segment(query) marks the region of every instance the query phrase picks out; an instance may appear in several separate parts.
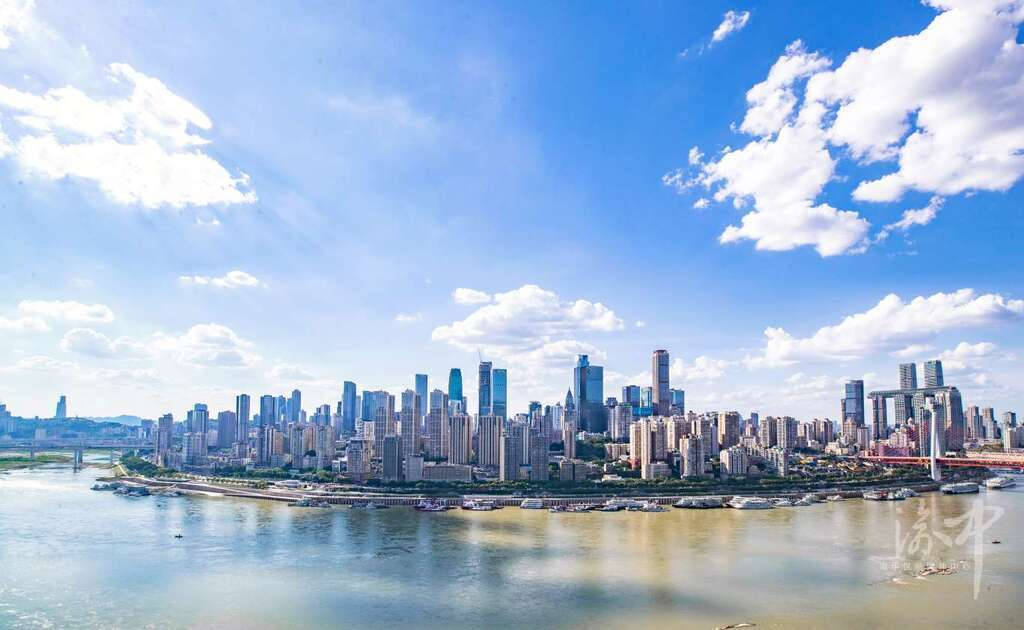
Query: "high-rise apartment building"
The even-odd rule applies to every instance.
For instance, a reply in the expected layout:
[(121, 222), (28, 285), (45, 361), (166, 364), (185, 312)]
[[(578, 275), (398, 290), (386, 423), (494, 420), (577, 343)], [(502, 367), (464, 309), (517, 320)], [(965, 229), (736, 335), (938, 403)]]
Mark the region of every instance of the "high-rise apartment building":
[(399, 416), (398, 432), (401, 437), (401, 458), (404, 463), (411, 456), (419, 451), (420, 431), (422, 413), (420, 407), (420, 396), (413, 390), (405, 390), (401, 396), (401, 408)]
[(249, 424), (251, 416), (251, 402), (249, 394), (240, 394), (236, 396), (236, 402), (235, 417), (236, 421), (235, 438), (237, 443), (247, 443), (249, 432)]
[(156, 465), (163, 467), (169, 467), (170, 463), (170, 457), (173, 447), (174, 423), (172, 414), (165, 414), (159, 418), (156, 431), (154, 435), (154, 450), (156, 458)]
[(663, 349), (653, 351), (651, 365), (653, 401), (652, 399), (653, 414), (661, 416), (669, 416), (671, 404), (670, 393), (670, 360), (668, 351)]
[(402, 478), (402, 440), (400, 436), (393, 434), (384, 435), (381, 441), (382, 476), (384, 481), (400, 481)]
[(503, 418), (495, 414), (478, 418), (478, 462), (481, 467), (496, 468), (500, 465), (500, 453)]
[(274, 396), (267, 394), (260, 397), (259, 422), (259, 427), (262, 428), (268, 426), (272, 426), (276, 424), (276, 400)]
[(739, 444), (740, 440), (740, 413), (733, 411), (731, 412), (722, 412), (718, 413), (718, 441), (720, 449), (725, 449)]
[(424, 374), (415, 374), (415, 392), (419, 400), (419, 407), (421, 416), (418, 420), (422, 427), (425, 423), (425, 417), (428, 407), (428, 375)]
[(918, 388), (917, 372), (915, 363), (905, 363), (899, 365), (899, 388), (905, 390), (914, 389)]
[(301, 393), (298, 389), (292, 390), (292, 392), (290, 397), (287, 402), (288, 421), (294, 423), (299, 422), (301, 418), (302, 406), (301, 397)]
[(471, 446), (472, 434), (471, 415), (460, 413), (450, 416), (448, 424), (449, 428), (448, 435), (449, 439), (447, 456), (449, 464), (470, 464), (472, 452)]
[(232, 444), (237, 443), (237, 438), (236, 434), (237, 428), (237, 424), (236, 413), (230, 410), (218, 412), (217, 418), (217, 448), (230, 448)]
[(704, 456), (703, 441), (700, 437), (694, 436), (690, 436), (680, 440), (679, 448), (681, 455), (681, 477), (686, 478), (698, 478), (704, 475)]
[(499, 453), (499, 481), (512, 481), (519, 479), (519, 472), (522, 461), (522, 448), (516, 435), (506, 432), (501, 437), (501, 445)]

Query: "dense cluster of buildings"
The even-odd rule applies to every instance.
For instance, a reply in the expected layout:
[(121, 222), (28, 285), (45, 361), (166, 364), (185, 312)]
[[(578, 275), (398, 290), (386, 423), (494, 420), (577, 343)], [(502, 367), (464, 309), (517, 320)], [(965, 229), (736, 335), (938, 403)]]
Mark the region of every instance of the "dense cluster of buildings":
[[(670, 387), (669, 352), (657, 349), (651, 356), (651, 385), (625, 385), (620, 398), (604, 396), (603, 367), (591, 364), (587, 355), (578, 355), (567, 396), (551, 406), (532, 400), (523, 414), (508, 412), (508, 372), (487, 361), (479, 362), (475, 410), (469, 410), (460, 369), (450, 370), (445, 389), (429, 389), (428, 375), (415, 374), (414, 387), (395, 395), (385, 390), (358, 390), (355, 382), (345, 381), (337, 404), (322, 404), (307, 414), (300, 390), (287, 395), (237, 396), (234, 409), (219, 411), (213, 418), (206, 404), (196, 404), (179, 423), (168, 413), (155, 422), (144, 421), (139, 433), (152, 443), (156, 465), (198, 473), (228, 467), (328, 470), (341, 473), (357, 483), (376, 478), (383, 481), (578, 480), (631, 467), (644, 480), (673, 476), (697, 479), (712, 475), (722, 478), (769, 474), (787, 475), (795, 451), (843, 455), (924, 456), (991, 444), (1016, 451), (1024, 438), (1013, 412), (1006, 412), (999, 423), (992, 407), (963, 406), (958, 388), (945, 384), (940, 360), (925, 362), (923, 384), (918, 384), (916, 364), (908, 363), (899, 366), (899, 389), (867, 392), (861, 379), (845, 383), (838, 425), (828, 418), (800, 422), (789, 416), (761, 418), (756, 411), (744, 418), (737, 411), (696, 412), (686, 409), (684, 391)], [(579, 439), (604, 447), (604, 469), (577, 457)], [(0, 403), (0, 431), (13, 434), (14, 419)], [(61, 395), (55, 418), (66, 418), (68, 401)]]

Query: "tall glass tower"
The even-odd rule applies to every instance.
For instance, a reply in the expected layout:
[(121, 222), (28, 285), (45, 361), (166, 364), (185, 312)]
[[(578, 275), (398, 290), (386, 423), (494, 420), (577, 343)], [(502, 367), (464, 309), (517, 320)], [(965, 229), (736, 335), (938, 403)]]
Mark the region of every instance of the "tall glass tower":
[(577, 364), (574, 369), (573, 390), (577, 406), (581, 429), (591, 432), (604, 432), (607, 427), (605, 412), (603, 390), (603, 367), (590, 365), (588, 355), (578, 355)]
[(478, 416), (485, 416), (492, 415), (492, 362), (481, 362), (479, 363), (478, 396)]
[(458, 402), (461, 406), (463, 399), (463, 387), (461, 370), (458, 368), (452, 368), (449, 375), (448, 390), (449, 402)]
[(925, 387), (944, 387), (944, 380), (942, 364), (940, 360), (931, 360), (924, 363), (924, 375)]
[(493, 396), (492, 415), (507, 419), (507, 369), (494, 369), (492, 372), (492, 390)]
[(356, 403), (357, 396), (355, 383), (350, 381), (343, 382), (342, 403), (342, 431), (350, 434), (355, 432), (357, 414)]
[[(419, 400), (419, 407), (421, 412), (421, 416), (425, 415), (428, 404), (428, 375), (424, 374), (415, 374), (415, 392)], [(422, 423), (422, 416), (420, 420)]]

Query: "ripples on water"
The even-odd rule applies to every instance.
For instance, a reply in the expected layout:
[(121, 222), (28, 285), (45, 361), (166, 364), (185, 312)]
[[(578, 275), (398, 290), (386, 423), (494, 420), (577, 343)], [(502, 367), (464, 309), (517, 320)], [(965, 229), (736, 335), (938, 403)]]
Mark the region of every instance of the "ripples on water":
[[(88, 490), (99, 470), (58, 467), (0, 475), (0, 627), (397, 627), (519, 627), (600, 625), (614, 627), (710, 627), (750, 621), (760, 626), (921, 627), (977, 625), (980, 620), (1019, 628), (1022, 613), (1024, 493), (1021, 488), (981, 494), (981, 500), (1005, 507), (1006, 514), (985, 536), (1003, 540), (999, 547), (986, 542), (980, 599), (972, 600), (972, 571), (920, 580), (906, 574), (898, 583), (879, 559), (893, 554), (896, 523), (910, 533), (923, 506), (929, 508), (928, 527), (941, 527), (942, 519), (960, 515), (975, 498), (931, 495), (901, 503), (846, 502), (768, 511), (676, 510), (666, 513), (560, 514), (507, 508), (498, 512), (422, 514), (403, 507), (380, 511), (297, 509), (278, 503), (207, 497), (129, 498)], [(935, 550), (930, 557), (959, 560), (973, 549)]]

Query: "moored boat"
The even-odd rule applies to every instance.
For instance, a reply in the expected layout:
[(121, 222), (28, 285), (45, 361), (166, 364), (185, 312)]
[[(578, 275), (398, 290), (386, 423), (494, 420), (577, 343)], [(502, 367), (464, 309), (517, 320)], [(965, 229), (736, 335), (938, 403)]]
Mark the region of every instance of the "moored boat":
[(772, 503), (768, 499), (759, 497), (735, 497), (727, 504), (731, 507), (738, 509), (770, 509), (773, 507)]
[(544, 505), (543, 500), (538, 498), (526, 498), (521, 502), (519, 507), (522, 509), (543, 509)]
[(985, 481), (985, 485), (987, 489), (1004, 489), (1016, 485), (1016, 481), (1012, 478), (1003, 476), (997, 476), (999, 477), (992, 478)]
[(885, 493), (878, 490), (868, 490), (863, 493), (862, 496), (864, 500), (881, 501), (886, 500), (887, 496)]
[(956, 483), (952, 483), (941, 486), (940, 490), (945, 494), (954, 494), (977, 493), (980, 489), (978, 483), (968, 482), (960, 482)]

